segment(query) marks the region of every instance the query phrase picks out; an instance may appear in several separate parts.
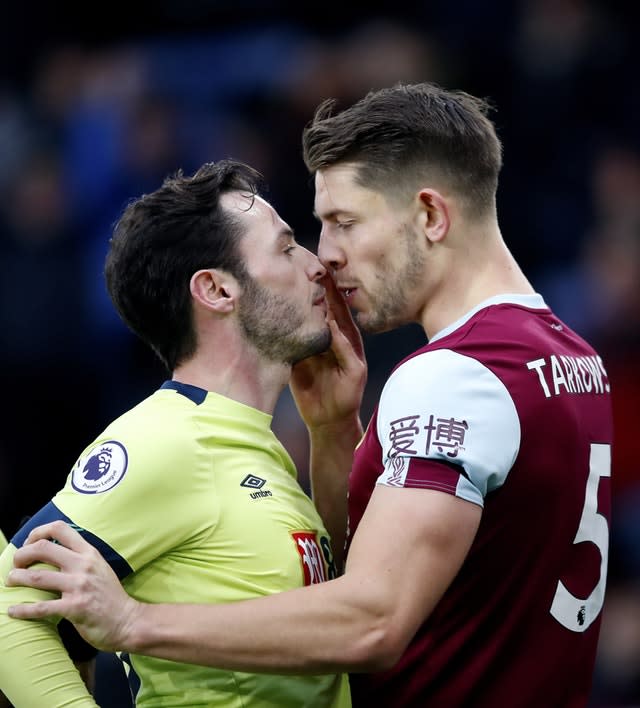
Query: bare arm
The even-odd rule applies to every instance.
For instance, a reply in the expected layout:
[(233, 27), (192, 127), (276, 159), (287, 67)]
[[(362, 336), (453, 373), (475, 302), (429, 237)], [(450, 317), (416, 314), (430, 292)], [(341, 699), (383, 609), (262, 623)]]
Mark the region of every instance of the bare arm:
[(310, 472), (313, 500), (331, 537), (336, 566), (341, 569), (346, 531), (348, 475), (351, 469), (354, 450), (363, 433), (360, 417), (360, 408), (367, 375), (367, 368), (361, 336), (342, 295), (328, 274), (324, 280), (329, 311), (328, 315), (332, 336), (332, 344), (329, 351), (300, 362), (293, 368), (290, 387), (298, 409), (309, 431), (310, 441)]
[(376, 670), (394, 665), (422, 622), (427, 618), (459, 570), (478, 528), (481, 507), (440, 492), (429, 490), (377, 487), (352, 543), (345, 574), (336, 580), (255, 600), (223, 605), (142, 605), (128, 597), (109, 568), (75, 532), (54, 523), (35, 531), (33, 538), (51, 536), (75, 550), (41, 541), (21, 549), (20, 565), (28, 565), (38, 556), (62, 567), (62, 573), (14, 570), (10, 580), (62, 590), (62, 600), (21, 606), (13, 611), (21, 617), (41, 617), (55, 611), (70, 618), (89, 642), (107, 649), (120, 649), (174, 660), (245, 671), (305, 673)]

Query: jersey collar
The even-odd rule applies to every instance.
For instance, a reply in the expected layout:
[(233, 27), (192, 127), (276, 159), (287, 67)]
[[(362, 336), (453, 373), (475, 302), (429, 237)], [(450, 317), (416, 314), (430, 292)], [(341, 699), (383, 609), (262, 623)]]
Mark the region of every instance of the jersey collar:
[(549, 308), (540, 294), (535, 293), (527, 295), (523, 294), (502, 294), (491, 297), (483, 301), (471, 310), (451, 324), (436, 333), (429, 341), (430, 343), (440, 339), (450, 334), (468, 321), (477, 313), (481, 310), (493, 305), (504, 304), (513, 304), (532, 309), (544, 310)]

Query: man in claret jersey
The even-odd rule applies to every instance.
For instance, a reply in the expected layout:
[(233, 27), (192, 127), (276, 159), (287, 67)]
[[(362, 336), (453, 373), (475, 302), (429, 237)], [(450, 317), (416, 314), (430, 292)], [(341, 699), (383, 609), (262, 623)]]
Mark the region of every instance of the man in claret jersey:
[[(349, 671), (354, 706), (496, 708), (579, 708), (588, 702), (606, 584), (610, 504), (609, 490), (612, 435), (610, 388), (605, 366), (591, 346), (556, 317), (528, 281), (504, 242), (497, 220), (496, 197), (502, 150), (484, 100), (427, 83), (379, 89), (337, 114), (332, 100), (322, 103), (302, 136), (306, 164), (315, 177), (315, 210), (322, 226), (318, 253), (365, 330), (379, 333), (414, 321), (423, 326), (427, 343), (393, 369), (358, 447), (342, 428), (334, 428), (332, 466), (341, 449), (343, 474), (349, 485), (347, 557), (343, 575), (330, 582), (236, 605), (171, 607), (138, 604), (126, 596), (106, 567), (92, 562), (91, 550), (66, 527), (46, 527), (34, 533), (21, 553), (10, 581), (54, 587), (64, 595), (55, 603), (13, 609), (18, 617), (38, 617), (57, 610), (71, 618), (86, 635), (105, 645), (177, 660), (269, 671)], [(63, 577), (39, 576), (25, 568), (40, 557), (60, 565)], [(95, 586), (82, 595), (68, 590), (73, 581)], [(42, 540), (51, 536), (67, 547), (61, 548)], [(117, 618), (110, 613), (117, 606), (125, 608)]]

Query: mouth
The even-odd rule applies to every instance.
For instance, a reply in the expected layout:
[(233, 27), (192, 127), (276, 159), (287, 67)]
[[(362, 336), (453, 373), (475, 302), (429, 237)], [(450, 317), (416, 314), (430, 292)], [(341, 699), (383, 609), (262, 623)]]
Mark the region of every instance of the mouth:
[(357, 291), (357, 287), (340, 287), (339, 290), (343, 295), (348, 303), (352, 301)]
[(326, 294), (324, 290), (313, 300), (313, 305), (316, 306), (325, 306), (326, 304), (325, 294)]

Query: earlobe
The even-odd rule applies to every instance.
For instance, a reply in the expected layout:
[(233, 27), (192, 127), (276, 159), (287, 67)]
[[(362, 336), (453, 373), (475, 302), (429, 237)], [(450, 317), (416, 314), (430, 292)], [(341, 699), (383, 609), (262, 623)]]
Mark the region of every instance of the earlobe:
[(432, 243), (436, 243), (442, 241), (446, 236), (450, 227), (450, 220), (449, 205), (446, 199), (438, 191), (431, 189), (424, 189), (419, 192), (419, 197), (423, 210), (422, 214), (424, 231), (428, 241)]
[(193, 275), (190, 281), (190, 292), (195, 302), (208, 310), (222, 314), (232, 312), (235, 307), (236, 295), (236, 279), (224, 272), (216, 269), (199, 270)]

